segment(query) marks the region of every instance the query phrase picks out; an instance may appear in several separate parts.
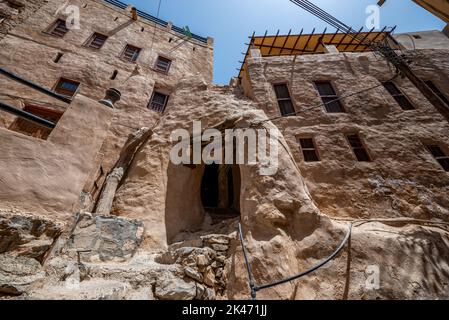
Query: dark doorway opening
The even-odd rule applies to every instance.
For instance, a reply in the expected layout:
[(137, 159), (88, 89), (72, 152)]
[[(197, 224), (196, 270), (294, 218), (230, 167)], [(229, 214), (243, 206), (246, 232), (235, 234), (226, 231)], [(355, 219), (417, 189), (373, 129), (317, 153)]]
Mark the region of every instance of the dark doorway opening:
[(219, 184), (218, 180), (219, 170), (219, 166), (215, 164), (210, 165), (206, 165), (201, 187), (201, 195), (202, 203), (205, 208), (211, 208), (218, 207), (218, 203), (219, 199), (218, 195), (219, 193), (219, 187), (218, 189)]
[(202, 204), (207, 214), (209, 214), (212, 219), (213, 223), (217, 223), (227, 219), (231, 219), (240, 216), (240, 188), (241, 184), (240, 171), (239, 167), (235, 165), (222, 165), (212, 164), (205, 166), (201, 187), (201, 196)]

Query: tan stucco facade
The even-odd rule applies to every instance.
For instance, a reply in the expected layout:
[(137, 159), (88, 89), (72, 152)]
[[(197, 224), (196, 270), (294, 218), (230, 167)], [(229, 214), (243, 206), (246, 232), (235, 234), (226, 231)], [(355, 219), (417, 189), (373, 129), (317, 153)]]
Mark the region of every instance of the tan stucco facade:
[[(335, 251), (343, 239), (351, 239), (329, 264), (300, 280), (259, 291), (259, 299), (378, 299), (447, 298), (448, 293), (449, 243), (449, 174), (427, 147), (438, 146), (449, 156), (449, 123), (408, 79), (396, 74), (394, 68), (383, 58), (372, 52), (339, 52), (336, 47), (303, 55), (263, 56), (258, 49), (251, 49), (242, 79), (234, 79), (229, 86), (213, 85), (213, 39), (197, 36), (187, 37), (180, 28), (141, 14), (135, 21), (130, 7), (114, 0), (70, 0), (80, 9), (81, 29), (69, 30), (61, 39), (47, 33), (57, 19), (67, 19), (57, 0), (24, 2), (16, 12), (17, 0), (0, 3), (7, 16), (0, 37), (0, 66), (52, 91), (61, 77), (80, 83), (71, 102), (63, 102), (0, 75), (0, 101), (22, 110), (35, 105), (63, 114), (47, 137), (20, 132), (16, 117), (0, 110), (0, 299), (100, 299), (187, 300), (248, 299), (250, 291), (238, 226), (241, 222), (245, 244), (257, 284), (262, 285), (290, 277), (319, 263)], [(169, 156), (175, 143), (171, 133), (182, 128), (192, 135), (194, 120), (206, 128), (257, 129), (277, 136), (278, 152), (266, 158), (279, 166), (270, 175), (262, 174), (268, 163), (221, 164), (213, 170), (204, 162), (175, 165)], [(416, 75), (435, 84), (442, 96), (449, 97), (449, 39), (440, 32), (433, 31), (394, 36)], [(314, 82), (331, 82), (344, 112), (327, 112)], [(414, 108), (405, 111), (381, 83), (391, 79)], [(295, 114), (282, 114), (274, 85), (285, 85)], [(366, 151), (370, 161), (359, 161), (348, 136), (358, 134)], [(307, 161), (299, 141), (303, 138), (312, 139), (318, 161)], [(170, 96), (163, 113), (148, 105), (155, 92)], [(121, 92), (121, 99), (110, 107), (99, 101), (112, 86)], [(125, 61), (121, 55), (127, 43), (142, 50), (136, 61)], [(373, 265), (379, 271), (380, 285), (376, 290), (367, 286), (367, 273)], [(100, 50), (85, 46), (95, 31), (108, 37)], [(168, 74), (154, 70), (158, 55), (172, 61)], [(217, 204), (208, 204), (204, 195), (217, 196)]]

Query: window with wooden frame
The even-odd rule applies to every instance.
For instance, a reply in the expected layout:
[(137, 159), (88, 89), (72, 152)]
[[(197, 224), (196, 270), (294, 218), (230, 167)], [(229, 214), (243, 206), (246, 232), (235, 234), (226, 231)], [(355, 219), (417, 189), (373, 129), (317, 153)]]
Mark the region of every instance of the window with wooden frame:
[(53, 35), (53, 36), (62, 38), (66, 35), (69, 30), (66, 25), (66, 21), (61, 19), (58, 19), (54, 24), (47, 29), (46, 33)]
[(344, 113), (345, 111), (340, 101), (338, 100), (339, 98), (331, 82), (329, 81), (314, 81), (314, 85), (320, 96), (322, 100), (325, 105), (325, 108), (328, 113)]
[(71, 80), (64, 78), (60, 78), (60, 79), (56, 85), (54, 91), (59, 94), (65, 96), (69, 97), (73, 97), (77, 91), (79, 87), (80, 83), (76, 81)]
[(168, 73), (171, 66), (172, 61), (170, 59), (160, 56), (157, 59), (155, 66), (155, 69), (160, 72), (167, 74)]
[(372, 161), (367, 151), (358, 134), (348, 134), (350, 135), (346, 135), (347, 141), (348, 139), (349, 144), (353, 151), (358, 161), (363, 162), (368, 162)]
[(404, 94), (396, 85), (396, 84), (390, 81), (386, 82), (384, 82), (383, 85), (390, 94), (396, 101), (402, 109), (406, 111), (415, 109), (414, 107), (410, 101)]
[(85, 46), (90, 48), (97, 49), (101, 49), (101, 48), (105, 43), (108, 38), (107, 36), (99, 33), (94, 33), (89, 39), (86, 44)]
[(140, 48), (127, 44), (121, 55), (121, 57), (122, 59), (130, 62), (136, 62), (140, 54), (141, 50)]
[(428, 150), (438, 162), (446, 172), (449, 172), (449, 158), (448, 154), (446, 154), (440, 146), (435, 144), (429, 144), (431, 145), (426, 145), (426, 146)]
[[(30, 136), (41, 139), (46, 140), (52, 131), (52, 129), (23, 118), (19, 117), (10, 125), (9, 130), (21, 133)], [(54, 123), (57, 123), (64, 113), (62, 111), (46, 107), (35, 105), (26, 105), (23, 110), (39, 117), (50, 121)]]
[(320, 159), (313, 138), (300, 138), (299, 141), (302, 152), (304, 157), (304, 161), (307, 162), (316, 162), (320, 161)]
[(443, 102), (448, 106), (449, 106), (449, 100), (441, 91), (432, 81), (428, 80), (429, 81), (425, 81), (426, 85), (437, 95), (438, 95)]
[(148, 109), (158, 112), (162, 113), (164, 112), (168, 102), (169, 96), (160, 92), (154, 91), (150, 101), (148, 105)]
[(276, 95), (278, 104), (280, 109), (280, 112), (282, 116), (294, 116), (295, 112), (293, 104), (291, 98), (287, 84), (276, 84), (273, 86)]

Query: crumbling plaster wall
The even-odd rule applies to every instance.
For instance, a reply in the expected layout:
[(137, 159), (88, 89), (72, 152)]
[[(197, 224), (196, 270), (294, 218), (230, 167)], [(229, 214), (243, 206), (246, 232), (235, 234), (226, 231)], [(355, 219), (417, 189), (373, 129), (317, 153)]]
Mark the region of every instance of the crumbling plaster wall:
[[(304, 176), (313, 198), (322, 212), (334, 216), (365, 217), (392, 217), (403, 216), (426, 219), (435, 218), (448, 221), (449, 205), (447, 198), (449, 187), (449, 177), (425, 148), (424, 143), (440, 143), (448, 152), (449, 124), (407, 79), (398, 78), (394, 81), (406, 94), (416, 108), (412, 111), (404, 111), (382, 86), (341, 101), (347, 113), (333, 114), (326, 113), (313, 83), (318, 80), (331, 80), (339, 96), (373, 87), (393, 77), (394, 71), (383, 59), (370, 53), (363, 54), (339, 53), (332, 54), (300, 56), (253, 58), (248, 61), (248, 68), (255, 100), (260, 108), (271, 117), (279, 116), (279, 110), (272, 84), (287, 83), (298, 116), (279, 119), (274, 122), (283, 133)], [(447, 50), (420, 50), (413, 68), (423, 79), (433, 81), (448, 96), (449, 91)], [(358, 163), (345, 137), (345, 133), (359, 133), (373, 161), (368, 163)], [(314, 137), (321, 161), (316, 163), (305, 163), (297, 140), (301, 137)]]
[(112, 117), (113, 110), (82, 95), (78, 95), (70, 105), (47, 140), (42, 140), (24, 135), (0, 128), (0, 144), (2, 150), (0, 154), (0, 190), (0, 209), (34, 213), (52, 216), (57, 221), (69, 221), (79, 207), (80, 193), (90, 172), (93, 168), (96, 156), (106, 136)]

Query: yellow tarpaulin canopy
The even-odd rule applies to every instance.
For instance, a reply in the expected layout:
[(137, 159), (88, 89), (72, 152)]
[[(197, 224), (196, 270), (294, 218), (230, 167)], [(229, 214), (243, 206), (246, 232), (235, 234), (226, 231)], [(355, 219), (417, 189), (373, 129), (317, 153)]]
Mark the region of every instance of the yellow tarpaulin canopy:
[[(390, 32), (359, 32), (357, 35), (353, 34), (340, 33), (306, 34), (293, 35), (257, 36), (253, 36), (248, 49), (252, 48), (260, 49), (262, 56), (300, 55), (307, 54), (321, 54), (325, 53), (324, 45), (334, 45), (341, 52), (360, 52), (373, 51), (369, 44), (385, 40), (389, 36)], [(241, 78), (246, 67), (246, 61), (249, 56), (249, 50), (248, 50), (239, 73), (239, 78)], [(392, 45), (397, 45), (393, 39)]]

